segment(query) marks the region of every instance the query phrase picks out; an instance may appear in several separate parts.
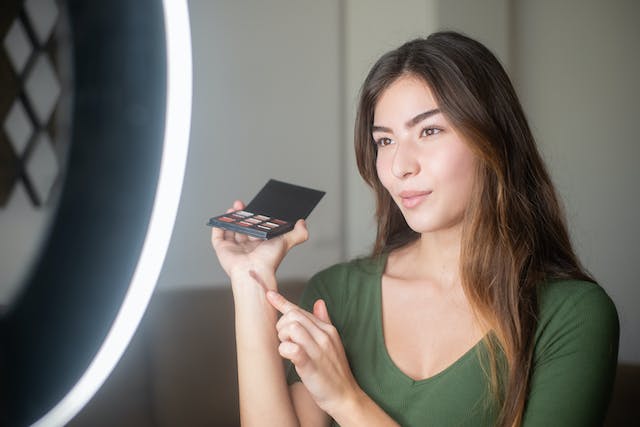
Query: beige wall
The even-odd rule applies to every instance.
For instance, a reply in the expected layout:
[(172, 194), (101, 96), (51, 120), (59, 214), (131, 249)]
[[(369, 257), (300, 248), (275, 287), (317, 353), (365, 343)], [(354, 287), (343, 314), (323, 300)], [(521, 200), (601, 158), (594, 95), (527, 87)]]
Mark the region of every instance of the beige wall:
[(618, 308), (621, 322), (620, 359), (640, 363), (640, 288), (637, 284), (637, 267), (640, 263), (638, 244), (640, 240), (640, 170), (636, 163), (640, 156), (640, 133), (636, 130), (640, 111), (640, 56), (637, 51), (640, 38), (640, 2), (629, 0), (599, 1), (595, 0), (535, 1), (514, 1), (515, 81), (535, 135), (546, 159), (558, 189), (565, 203), (573, 239), (577, 250), (585, 265), (613, 298)]
[(640, 315), (635, 306), (640, 300), (639, 287), (634, 284), (640, 229), (637, 225), (640, 175), (633, 162), (640, 157), (640, 146), (633, 122), (640, 114), (639, 57), (635, 44), (640, 40), (639, 4), (632, 0), (601, 1), (447, 0), (408, 0), (389, 2), (380, 0), (306, 1), (244, 2), (191, 0), (190, 4), (194, 34), (195, 84), (192, 143), (183, 197), (174, 236), (160, 282), (161, 289), (216, 283), (223, 285), (226, 280), (209, 248), (207, 233), (202, 224), (208, 215), (220, 211), (234, 196), (247, 197), (271, 174), (328, 190), (327, 197), (310, 218), (311, 240), (285, 261), (280, 277), (306, 277), (330, 262), (367, 253), (374, 237), (372, 196), (356, 172), (351, 141), (357, 91), (368, 69), (380, 54), (412, 37), (425, 35), (436, 29), (456, 29), (480, 39), (499, 56), (511, 74), (552, 175), (565, 202), (572, 234), (580, 257), (618, 304), (622, 325), (621, 360), (640, 362)]
[[(640, 228), (637, 224), (640, 207), (640, 174), (634, 162), (640, 157), (640, 143), (635, 123), (640, 115), (640, 57), (637, 47), (640, 37), (640, 2), (633, 0), (596, 1), (454, 0), (326, 0), (222, 1), (190, 0), (194, 54), (194, 110), (191, 145), (182, 199), (174, 234), (159, 284), (160, 290), (193, 286), (225, 285), (226, 279), (209, 246), (206, 218), (223, 210), (236, 197), (249, 199), (270, 176), (327, 190), (327, 195), (310, 218), (311, 240), (293, 252), (282, 267), (281, 278), (307, 277), (327, 264), (368, 252), (374, 237), (372, 197), (356, 173), (351, 144), (356, 94), (367, 71), (380, 54), (408, 39), (442, 28), (461, 30), (483, 41), (498, 54), (510, 71), (534, 131), (566, 207), (571, 231), (580, 257), (618, 304), (622, 327), (620, 359), (640, 363), (640, 287), (635, 284), (639, 253)], [(10, 295), (9, 279), (21, 272), (2, 267), (0, 297)], [(2, 226), (3, 245), (16, 245), (9, 237), (15, 229)], [(13, 257), (3, 256), (0, 265), (18, 265)]]
[(344, 33), (345, 54), (343, 66), (345, 71), (345, 89), (342, 100), (345, 106), (345, 120), (343, 146), (346, 185), (345, 214), (346, 228), (344, 246), (348, 257), (364, 255), (370, 252), (375, 235), (375, 225), (374, 216), (375, 206), (373, 197), (369, 187), (365, 185), (357, 170), (352, 141), (358, 91), (370, 68), (378, 57), (385, 52), (412, 38), (423, 36), (435, 30), (437, 18), (436, 0), (407, 0), (392, 2), (380, 0), (345, 0)]
[[(459, 30), (479, 39), (495, 52), (510, 72), (544, 157), (566, 207), (572, 237), (578, 253), (585, 265), (612, 297), (618, 308), (621, 322), (620, 360), (640, 363), (640, 312), (636, 307), (640, 301), (640, 287), (635, 285), (636, 266), (640, 261), (640, 251), (637, 247), (640, 235), (637, 219), (640, 215), (640, 169), (633, 164), (640, 156), (640, 137), (633, 124), (640, 115), (640, 57), (637, 46), (640, 39), (640, 2), (628, 0), (605, 2), (594, 0), (551, 1), (501, 0), (442, 0), (431, 2), (406, 2), (396, 10), (380, 9), (365, 17), (366, 1), (348, 1), (363, 15), (347, 16), (347, 88), (348, 124), (353, 123), (353, 98), (369, 64), (383, 51), (414, 35), (424, 28), (427, 34), (431, 28)], [(353, 256), (361, 253), (371, 246), (373, 225), (368, 216), (372, 205), (371, 197), (353, 168), (348, 170), (347, 253)], [(424, 19), (425, 10), (436, 11), (435, 18)], [(349, 126), (346, 130), (347, 145), (353, 135)]]
[(339, 53), (340, 49), (339, 0), (272, 0), (268, 1), (194, 0), (189, 2), (193, 41), (194, 85), (191, 142), (181, 202), (171, 242), (158, 286), (162, 289), (190, 286), (226, 285), (227, 278), (219, 266), (209, 242), (209, 228), (204, 225), (209, 217), (224, 212), (237, 197), (248, 202), (270, 177), (323, 190), (327, 193), (307, 222), (313, 239), (298, 248), (282, 263), (280, 278), (307, 277), (311, 273), (342, 258), (342, 233), (338, 225), (342, 223), (342, 187), (340, 170), (341, 112)]
[(357, 172), (352, 141), (358, 91), (369, 69), (380, 55), (410, 39), (425, 36), (434, 31), (449, 29), (461, 31), (480, 40), (492, 49), (507, 66), (510, 60), (509, 25), (510, 8), (508, 0), (406, 0), (391, 2), (379, 0), (347, 0), (345, 12), (345, 38), (346, 54), (344, 59), (345, 79), (346, 80), (344, 98), (346, 109), (345, 141), (347, 193), (345, 218), (347, 226), (345, 249), (349, 258), (369, 253), (375, 238), (374, 201), (371, 192)]

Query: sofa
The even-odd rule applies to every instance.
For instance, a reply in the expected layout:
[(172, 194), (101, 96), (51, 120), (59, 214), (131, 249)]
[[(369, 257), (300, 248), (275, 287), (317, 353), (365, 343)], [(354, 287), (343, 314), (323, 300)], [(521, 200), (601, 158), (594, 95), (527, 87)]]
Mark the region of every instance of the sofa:
[[(86, 406), (68, 425), (78, 427), (117, 426), (121, 427), (192, 426), (210, 426), (231, 427), (239, 425), (233, 303), (230, 287), (225, 286), (181, 290), (156, 291), (128, 348), (103, 386)], [(291, 281), (279, 284), (281, 292), (293, 301), (298, 301), (305, 281)]]
[[(156, 291), (136, 333), (120, 361), (104, 385), (87, 405), (68, 425), (74, 427), (118, 426), (122, 427), (199, 426), (234, 427), (239, 425), (232, 294), (228, 286), (162, 291)], [(637, 425), (640, 418), (640, 366), (621, 364), (618, 369), (614, 392), (605, 427)], [(303, 280), (280, 283), (282, 293), (294, 301), (298, 300), (304, 285)]]

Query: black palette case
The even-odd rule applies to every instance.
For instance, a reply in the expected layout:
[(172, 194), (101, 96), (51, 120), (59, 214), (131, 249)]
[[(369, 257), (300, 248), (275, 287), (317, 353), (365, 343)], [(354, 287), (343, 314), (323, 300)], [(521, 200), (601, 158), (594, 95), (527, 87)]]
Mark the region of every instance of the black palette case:
[(325, 192), (270, 179), (260, 191), (243, 210), (236, 211), (210, 218), (207, 225), (233, 231), (264, 239), (269, 239), (290, 231), (298, 219), (306, 219), (324, 195)]

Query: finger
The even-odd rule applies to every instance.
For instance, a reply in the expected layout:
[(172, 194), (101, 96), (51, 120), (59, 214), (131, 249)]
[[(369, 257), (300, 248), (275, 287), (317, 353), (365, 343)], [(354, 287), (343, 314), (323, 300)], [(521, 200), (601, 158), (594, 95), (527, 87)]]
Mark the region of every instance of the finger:
[(226, 213), (230, 213), (236, 211), (243, 210), (245, 206), (243, 202), (239, 200), (235, 200), (232, 204), (232, 207), (227, 209), (226, 212)]
[(325, 342), (325, 337), (321, 336), (327, 334), (323, 327), (323, 322), (322, 322), (310, 313), (302, 309), (294, 309), (281, 316), (276, 325), (279, 335), (282, 331), (284, 333), (294, 324), (300, 324), (310, 333), (316, 342), (320, 343)]
[(287, 245), (287, 250), (308, 240), (309, 235), (308, 230), (306, 226), (306, 222), (302, 219), (299, 219), (296, 223), (293, 229), (289, 232), (283, 235), (283, 239), (284, 238)]
[(211, 243), (215, 250), (215, 248), (218, 243), (224, 239), (224, 231), (221, 229), (216, 227), (212, 227), (211, 230)]
[(284, 314), (292, 310), (299, 309), (299, 307), (289, 301), (283, 296), (277, 292), (271, 290), (271, 291), (267, 292), (267, 298), (273, 307), (281, 313)]
[(249, 236), (247, 234), (241, 233), (238, 232), (237, 234), (236, 232), (234, 237), (236, 242), (241, 244), (243, 243), (245, 243), (249, 240)]
[(326, 305), (326, 304), (323, 299), (318, 299), (314, 304), (313, 309), (313, 313), (316, 317), (324, 322), (331, 324), (331, 322), (328, 311)]
[[(274, 308), (284, 315), (289, 313), (295, 311), (294, 316), (298, 315), (306, 317), (318, 327), (325, 332), (332, 332), (332, 329), (335, 329), (331, 323), (326, 306), (322, 300), (317, 300), (321, 301), (325, 311), (324, 318), (321, 318), (301, 308), (295, 304), (287, 300), (286, 298), (276, 291), (269, 290), (266, 295), (268, 300)], [(285, 320), (281, 318), (280, 320), (284, 322)], [(314, 305), (314, 311), (315, 309), (315, 303)], [(318, 323), (317, 320), (321, 320)]]
[(296, 367), (304, 367), (310, 359), (308, 355), (301, 346), (295, 343), (288, 341), (281, 343), (278, 348), (279, 353), (282, 357), (287, 359), (291, 361)]
[[(318, 357), (321, 353), (319, 345), (316, 341), (307, 327), (307, 325), (305, 325), (300, 322), (293, 321), (288, 323), (278, 331), (278, 339), (282, 342), (292, 342), (298, 344), (312, 359)], [(313, 329), (320, 330), (316, 327), (312, 326)]]
[(283, 314), (276, 324), (276, 328), (281, 341), (288, 340), (287, 334), (293, 326), (291, 325), (299, 324), (305, 328), (318, 346), (324, 349), (328, 349), (331, 344), (336, 344), (337, 332), (335, 328), (329, 323), (325, 322), (303, 309), (297, 308), (288, 311), (286, 314)]
[(216, 227), (212, 227), (211, 242), (215, 250), (217, 250), (218, 246), (222, 243), (226, 241), (233, 240), (235, 232)]
[(235, 200), (232, 206), (234, 210), (242, 210), (246, 207), (245, 206), (243, 202), (239, 200)]
[(233, 231), (228, 230), (224, 230), (224, 237), (223, 235), (224, 240), (229, 241), (233, 241), (235, 238), (235, 232)]

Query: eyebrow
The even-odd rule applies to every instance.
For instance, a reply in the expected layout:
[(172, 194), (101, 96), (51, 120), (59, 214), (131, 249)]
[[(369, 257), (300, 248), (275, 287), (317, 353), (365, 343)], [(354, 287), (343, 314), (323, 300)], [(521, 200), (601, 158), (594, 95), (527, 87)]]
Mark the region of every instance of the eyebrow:
[[(440, 113), (440, 109), (436, 108), (419, 114), (414, 117), (405, 123), (405, 128), (411, 128), (415, 126), (427, 118), (436, 114)], [(387, 127), (381, 126), (375, 126), (375, 124), (372, 128), (372, 133), (376, 132), (380, 132), (393, 133), (391, 129)]]

